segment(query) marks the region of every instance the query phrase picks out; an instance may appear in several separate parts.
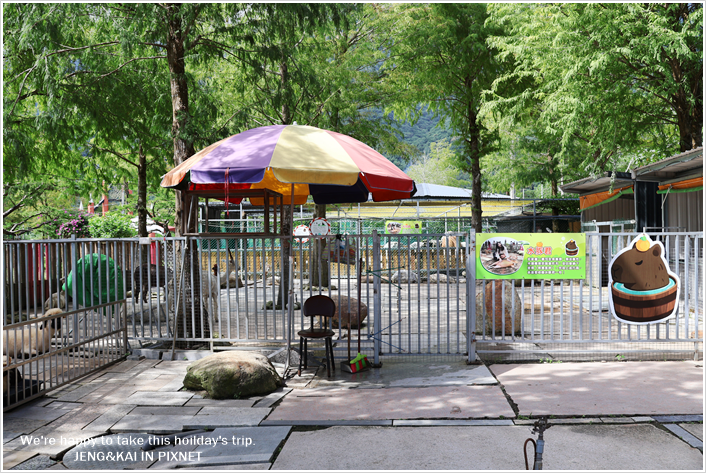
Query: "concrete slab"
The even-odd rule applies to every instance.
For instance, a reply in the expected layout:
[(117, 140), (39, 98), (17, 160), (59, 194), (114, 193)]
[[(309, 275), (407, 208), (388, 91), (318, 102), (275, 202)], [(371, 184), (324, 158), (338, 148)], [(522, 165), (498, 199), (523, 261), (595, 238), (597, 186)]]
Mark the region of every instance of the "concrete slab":
[(695, 422), (703, 422), (703, 415), (656, 415), (652, 417), (655, 421), (665, 423)]
[(23, 434), (28, 434), (49, 423), (49, 421), (32, 419), (16, 418), (3, 418), (3, 431), (15, 432)]
[(47, 455), (37, 455), (11, 468), (14, 470), (40, 470), (47, 469), (51, 467), (57, 463), (57, 462), (53, 460)]
[(420, 419), (416, 420), (394, 420), (392, 425), (396, 427), (413, 426), (492, 426), (490, 425), (501, 426), (514, 425), (512, 420), (496, 419), (476, 419), (462, 420), (440, 419), (433, 420), (425, 419)]
[(281, 403), (267, 420), (339, 420), (384, 419), (479, 418), (487, 417), (496, 418), (502, 417), (513, 418), (515, 415), (498, 386), (452, 386), (442, 387), (367, 389), (294, 390), (283, 399)]
[(50, 422), (70, 412), (65, 409), (55, 409), (44, 407), (33, 407), (25, 408), (23, 405), (4, 415), (4, 419), (14, 419), (18, 418), (40, 420)]
[(673, 433), (691, 446), (698, 449), (703, 450), (703, 442), (699, 439), (684, 429), (680, 426), (676, 424), (664, 424), (663, 426), (669, 430)]
[(278, 389), (266, 396), (260, 400), (255, 404), (258, 407), (271, 407), (286, 395), (293, 390), (290, 388), (278, 388)]
[(266, 419), (261, 422), (259, 426), (317, 426), (321, 427), (342, 426), (393, 426), (393, 420), (314, 420), (272, 420)]
[(701, 414), (703, 410), (703, 371), (693, 362), (680, 362), (577, 363), (523, 364), (492, 365), (490, 369), (504, 386), (506, 392), (517, 405), (521, 415), (586, 415), (599, 416), (616, 415), (691, 414)]
[(68, 468), (61, 463), (55, 463), (54, 465), (46, 469), (53, 470), (67, 470)]
[(109, 406), (108, 410), (85, 427), (86, 430), (102, 430), (107, 431), (111, 429), (113, 425), (133, 410), (137, 406), (131, 405), (120, 405)]
[[(420, 470), (524, 470), (522, 447), (529, 434), (527, 426), (489, 426), (485, 427), (334, 427), (324, 430), (292, 433), (272, 466), (273, 470), (347, 469), (352, 470), (397, 469)], [(701, 470), (703, 459), (702, 454), (670, 434), (648, 424), (600, 425), (554, 426), (545, 432), (544, 469), (551, 470), (667, 470), (688, 469)], [(374, 452), (364, 455), (349, 445), (375, 445)]]
[(633, 417), (601, 417), (600, 419), (602, 423), (610, 424), (609, 423), (615, 424), (619, 424), (632, 423), (634, 422), (632, 418)]
[(230, 410), (226, 413), (209, 415), (207, 414), (200, 414), (193, 416), (187, 421), (183, 423), (183, 430), (194, 429), (211, 429), (225, 427), (254, 426), (258, 425), (270, 412), (271, 408), (226, 408)]
[(386, 387), (415, 387), (438, 386), (481, 385), (494, 385), (498, 382), (484, 365), (466, 365), (464, 361), (444, 363), (416, 363), (402, 360), (385, 361), (383, 368), (374, 368), (358, 373), (345, 373), (338, 369), (331, 378), (327, 378), (325, 370), (320, 370), (314, 380), (308, 387), (358, 387), (363, 388)]
[(185, 392), (148, 392), (138, 391), (127, 398), (126, 403), (141, 406), (183, 406), (187, 401), (193, 397), (193, 393)]
[[(94, 443), (89, 442), (78, 445), (67, 452), (63, 458), (63, 464), (72, 470), (117, 470), (130, 468), (144, 461), (144, 455), (138, 442), (146, 442), (149, 434), (133, 433), (131, 434), (116, 434), (103, 437)], [(93, 454), (90, 458), (89, 453)]]
[(126, 415), (112, 426), (110, 431), (116, 433), (125, 433), (134, 432), (158, 434), (167, 434), (175, 432), (182, 432), (184, 424), (190, 422), (194, 416), (190, 415), (160, 415), (156, 416), (134, 415)]
[(67, 402), (57, 401), (53, 399), (43, 407), (55, 409), (66, 409), (71, 410), (81, 406), (81, 404), (77, 402)]
[(34, 452), (18, 451), (11, 451), (3, 450), (2, 465), (2, 470), (7, 470), (12, 468), (24, 462), (37, 455), (38, 454)]
[[(213, 432), (201, 433), (177, 439), (172, 449), (160, 448), (159, 451), (166, 451), (177, 455), (173, 458), (167, 458), (152, 465), (152, 469), (188, 468), (209, 466), (211, 467), (242, 464), (253, 464), (269, 462), (274, 453), (287, 436), (292, 427), (241, 427), (237, 428), (217, 428)], [(187, 453), (193, 454), (187, 459)]]
[(202, 466), (204, 467), (192, 466), (188, 468), (191, 470), (269, 470), (271, 466), (271, 463), (247, 463), (243, 464), (217, 465)]
[(71, 402), (75, 402), (79, 401), (82, 397), (86, 396), (102, 386), (102, 383), (95, 383), (91, 384), (89, 383), (63, 394), (57, 398), (58, 401)]
[(195, 415), (201, 411), (202, 407), (186, 407), (182, 406), (172, 407), (151, 406), (149, 407), (135, 407), (130, 413), (130, 415), (187, 415), (191, 416)]
[(2, 435), (3, 440), (3, 444), (4, 444), (18, 437), (23, 434), (18, 432), (14, 432), (8, 431), (3, 430)]
[(184, 376), (177, 376), (164, 385), (158, 389), (158, 391), (169, 392), (178, 392), (183, 386)]
[(704, 436), (704, 424), (700, 423), (696, 423), (690, 424), (683, 423), (678, 425), (703, 442)]
[(67, 412), (66, 415), (46, 425), (46, 428), (57, 430), (80, 430), (85, 428), (108, 410), (110, 406), (90, 404), (86, 404)]
[(3, 447), (19, 451), (31, 452), (55, 457), (72, 448), (76, 445), (88, 439), (104, 435), (106, 431), (71, 430), (67, 429), (57, 430), (44, 427), (32, 432), (31, 437), (40, 439), (39, 443), (23, 444), (22, 438), (18, 438), (4, 445)]
[(652, 422), (655, 420), (651, 417), (649, 416), (633, 416), (632, 418), (634, 422)]
[(195, 396), (183, 405), (187, 407), (242, 407), (240, 408), (252, 407), (257, 401), (249, 399), (227, 399), (221, 400), (196, 398)]

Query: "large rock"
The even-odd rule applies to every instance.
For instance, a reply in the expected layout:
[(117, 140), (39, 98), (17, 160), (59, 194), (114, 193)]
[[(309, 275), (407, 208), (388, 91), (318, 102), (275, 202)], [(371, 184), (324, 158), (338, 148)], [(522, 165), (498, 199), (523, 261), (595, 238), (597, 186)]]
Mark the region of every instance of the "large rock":
[(222, 399), (245, 398), (255, 395), (267, 394), (284, 385), (282, 380), (266, 356), (256, 353), (244, 351), (228, 351), (214, 354), (192, 363), (188, 368), (183, 384), (187, 389), (198, 390), (206, 390), (213, 399)]
[(397, 271), (392, 275), (391, 280), (394, 283), (401, 283), (405, 284), (412, 283), (418, 283), (419, 279), (416, 272), (409, 270), (400, 270), (402, 271)]
[(344, 296), (335, 296), (333, 299), (336, 305), (335, 313), (332, 322), (334, 328), (339, 328), (339, 320), (341, 328), (348, 328), (349, 324), (351, 328), (358, 328), (358, 322), (360, 319), (361, 326), (368, 314), (368, 308), (361, 300), (360, 307), (360, 314), (358, 314), (358, 300), (355, 298)]
[[(517, 334), (521, 332), (522, 302), (517, 291), (513, 286), (512, 281), (506, 280), (494, 280), (485, 285), (485, 307), (483, 303), (483, 292), (482, 288), (477, 291), (476, 296), (476, 333), (489, 335), (493, 334), (498, 335), (503, 335), (503, 319), (504, 321), (504, 334), (507, 335)], [(512, 320), (513, 312), (513, 297), (514, 299), (514, 326)], [(493, 286), (495, 289), (495, 294), (493, 298)], [(484, 324), (484, 312), (485, 314), (485, 327)]]

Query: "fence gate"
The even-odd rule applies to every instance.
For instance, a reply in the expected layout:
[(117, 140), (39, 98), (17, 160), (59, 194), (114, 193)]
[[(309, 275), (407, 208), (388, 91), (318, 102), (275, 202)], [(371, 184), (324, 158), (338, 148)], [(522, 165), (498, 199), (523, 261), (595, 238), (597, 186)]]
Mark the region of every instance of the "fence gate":
[[(569, 360), (586, 361), (609, 360), (669, 360), (698, 359), (703, 357), (703, 233), (648, 233), (651, 239), (663, 243), (670, 269), (680, 277), (681, 285), (677, 316), (660, 323), (641, 325), (621, 323), (612, 316), (609, 309), (608, 264), (615, 254), (627, 246), (639, 234), (635, 233), (595, 233), (586, 233), (586, 280), (514, 280), (497, 284), (492, 281), (478, 281), (476, 292), (478, 306), (477, 353), (482, 360)], [(512, 301), (506, 308), (490, 304), (490, 311), (485, 302), (499, 291), (512, 292)]]
[(375, 286), (374, 317), (374, 326), (368, 335), (375, 345), (374, 356), (424, 355), (425, 357), (460, 358), (469, 353), (470, 341), (468, 336), (467, 317), (468, 308), (467, 253), (470, 247), (468, 233), (447, 232), (438, 234), (409, 235), (373, 235), (373, 269), (370, 273)]
[[(119, 248), (125, 243), (75, 240), (44, 240), (40, 241), (4, 241), (4, 313), (2, 338), (3, 350), (3, 410), (7, 410), (91, 373), (123, 358), (126, 354), (127, 342), (124, 294), (116, 293), (117, 283), (115, 276), (118, 272), (115, 265)], [(61, 291), (67, 285), (72, 289)]]

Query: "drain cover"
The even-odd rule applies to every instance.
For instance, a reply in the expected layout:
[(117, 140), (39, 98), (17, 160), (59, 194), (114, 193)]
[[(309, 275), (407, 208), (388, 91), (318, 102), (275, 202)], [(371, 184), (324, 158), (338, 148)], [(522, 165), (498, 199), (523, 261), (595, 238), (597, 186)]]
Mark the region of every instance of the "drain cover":
[(62, 459), (64, 464), (68, 469), (83, 470), (118, 470), (127, 468), (139, 463), (156, 460), (157, 456), (154, 451), (148, 452), (142, 451), (142, 447), (153, 435), (142, 433), (124, 433), (94, 438), (80, 444), (67, 452)]

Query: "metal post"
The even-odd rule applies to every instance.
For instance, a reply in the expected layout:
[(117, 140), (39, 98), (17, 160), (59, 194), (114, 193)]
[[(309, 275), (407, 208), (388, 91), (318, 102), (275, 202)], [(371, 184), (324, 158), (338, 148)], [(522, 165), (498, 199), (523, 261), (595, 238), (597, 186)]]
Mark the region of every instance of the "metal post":
[(381, 363), (379, 357), (381, 349), (380, 340), (382, 336), (381, 331), (381, 306), (382, 302), (381, 291), (381, 264), (380, 253), (381, 249), (380, 242), (380, 237), (377, 232), (377, 230), (373, 230), (373, 263), (374, 285), (374, 327), (373, 332), (376, 334), (374, 340), (374, 367), (380, 367)]
[[(77, 273), (77, 249), (76, 234), (74, 233), (71, 237), (72, 242), (71, 245), (71, 266), (73, 275), (72, 282), (73, 311), (78, 311)], [(73, 334), (74, 344), (78, 344), (79, 340), (79, 336), (77, 328), (79, 325), (79, 320), (78, 313), (74, 313), (73, 318)], [(82, 276), (82, 286), (85, 287), (85, 275)], [(68, 284), (68, 277), (67, 282)], [(85, 299), (84, 304), (85, 306)]]
[(476, 362), (476, 351), (477, 349), (476, 340), (476, 265), (475, 261), (476, 257), (476, 234), (475, 230), (470, 230), (467, 248), (466, 260), (467, 282), (467, 302), (466, 306), (467, 316), (467, 325), (466, 329), (467, 337), (467, 351), (468, 355), (467, 362), (469, 364)]

